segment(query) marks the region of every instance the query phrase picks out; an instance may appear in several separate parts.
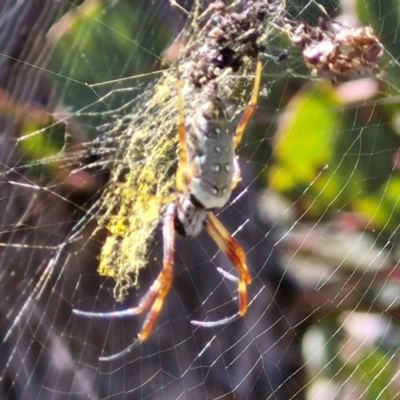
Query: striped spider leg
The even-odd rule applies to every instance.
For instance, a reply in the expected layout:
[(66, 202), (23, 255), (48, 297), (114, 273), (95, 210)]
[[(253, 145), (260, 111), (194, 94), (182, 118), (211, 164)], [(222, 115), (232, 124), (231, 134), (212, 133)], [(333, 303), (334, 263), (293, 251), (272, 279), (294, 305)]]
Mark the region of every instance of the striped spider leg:
[(133, 316), (147, 312), (147, 316), (135, 341), (119, 353), (106, 357), (100, 357), (99, 361), (110, 361), (123, 357), (139, 344), (143, 343), (151, 333), (161, 311), (165, 299), (169, 292), (173, 276), (175, 241), (176, 232), (185, 237), (192, 238), (198, 236), (204, 226), (212, 238), (229, 259), (238, 271), (238, 284), (239, 310), (235, 315), (216, 321), (191, 321), (194, 325), (206, 327), (219, 326), (230, 322), (246, 313), (248, 304), (247, 287), (251, 282), (251, 277), (246, 264), (245, 252), (213, 213), (226, 204), (239, 179), (240, 173), (235, 151), (242, 138), (244, 131), (254, 112), (258, 98), (261, 76), (261, 61), (257, 63), (256, 75), (252, 95), (235, 133), (228, 120), (224, 103), (215, 95), (210, 96), (190, 120), (185, 122), (183, 106), (183, 95), (178, 84), (179, 118), (178, 123), (179, 145), (179, 162), (176, 180), (178, 194), (175, 200), (166, 206), (163, 218), (163, 266), (158, 276), (136, 307), (114, 312), (90, 312), (74, 309), (74, 314), (87, 317), (108, 318)]

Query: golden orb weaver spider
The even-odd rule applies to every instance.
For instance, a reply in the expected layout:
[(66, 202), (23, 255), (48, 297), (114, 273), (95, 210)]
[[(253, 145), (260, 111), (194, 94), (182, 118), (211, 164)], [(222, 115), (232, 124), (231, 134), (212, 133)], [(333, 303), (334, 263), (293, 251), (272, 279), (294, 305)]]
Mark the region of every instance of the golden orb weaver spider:
[(121, 352), (108, 357), (100, 357), (99, 361), (111, 361), (124, 356), (139, 344), (144, 342), (152, 331), (171, 286), (173, 275), (175, 240), (175, 232), (187, 237), (196, 237), (204, 226), (212, 238), (238, 270), (239, 312), (230, 317), (211, 322), (191, 321), (195, 326), (212, 327), (228, 323), (245, 314), (248, 306), (247, 287), (251, 282), (251, 277), (246, 264), (245, 252), (213, 213), (225, 205), (239, 180), (240, 172), (236, 157), (235, 151), (243, 136), (245, 129), (253, 114), (257, 103), (262, 71), (261, 62), (258, 60), (252, 96), (235, 132), (230, 128), (224, 103), (215, 95), (206, 101), (186, 126), (184, 117), (182, 92), (179, 87), (179, 119), (178, 123), (179, 145), (179, 162), (176, 180), (178, 194), (175, 200), (167, 205), (163, 218), (163, 266), (158, 276), (136, 307), (114, 312), (90, 312), (73, 309), (74, 314), (88, 317), (109, 318), (138, 315), (147, 311), (147, 315), (136, 340)]

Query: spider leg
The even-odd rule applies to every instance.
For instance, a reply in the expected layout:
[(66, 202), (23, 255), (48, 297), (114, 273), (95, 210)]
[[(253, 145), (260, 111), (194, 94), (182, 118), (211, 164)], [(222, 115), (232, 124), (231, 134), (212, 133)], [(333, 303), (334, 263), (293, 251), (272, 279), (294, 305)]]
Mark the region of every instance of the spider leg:
[(99, 357), (99, 361), (106, 361), (108, 362), (116, 360), (123, 357), (127, 354), (134, 348), (141, 344), (140, 340), (139, 339), (135, 339), (133, 343), (126, 348), (120, 352), (112, 355), (110, 356), (103, 356)]
[(229, 233), (226, 229), (213, 213), (209, 212), (207, 214), (207, 218), (204, 224), (207, 231), (220, 248), (227, 256), (231, 261), (238, 271), (239, 277), (238, 282), (239, 304), (239, 309), (238, 313), (231, 317), (225, 318), (218, 321), (211, 322), (191, 321), (194, 325), (210, 327), (226, 324), (245, 314), (247, 310), (248, 301), (247, 298), (247, 287), (251, 282), (251, 277), (246, 264), (246, 259), (244, 251), (238, 243)]
[(233, 161), (234, 171), (232, 182), (231, 186), (232, 190), (236, 187), (238, 183), (241, 179), (241, 172), (238, 160), (236, 156), (235, 156)]
[(160, 283), (157, 279), (149, 289), (147, 293), (143, 296), (138, 306), (131, 308), (116, 311), (108, 312), (92, 312), (75, 309), (72, 310), (75, 315), (79, 315), (87, 317), (102, 318), (116, 318), (138, 315), (146, 311), (153, 303), (157, 295), (159, 289)]
[(125, 310), (101, 313), (84, 311), (73, 309), (74, 314), (90, 317), (107, 318), (122, 317), (136, 315), (140, 314), (150, 309), (140, 331), (136, 340), (125, 349), (118, 353), (108, 357), (100, 357), (99, 361), (112, 361), (122, 357), (129, 353), (132, 349), (146, 340), (150, 334), (162, 308), (164, 300), (170, 290), (173, 274), (175, 235), (175, 228), (174, 224), (175, 216), (175, 204), (171, 203), (166, 209), (163, 221), (163, 266), (162, 270), (156, 279), (142, 299), (137, 307), (131, 308)]
[(236, 149), (242, 139), (245, 130), (247, 125), (254, 113), (258, 98), (260, 86), (262, 71), (262, 67), (261, 61), (257, 62), (255, 78), (252, 95), (250, 100), (247, 106), (243, 116), (236, 130), (234, 141), (234, 148)]
[(150, 290), (155, 286), (156, 297), (152, 306), (143, 324), (141, 331), (138, 336), (138, 340), (142, 342), (146, 340), (151, 332), (162, 308), (165, 298), (170, 290), (173, 276), (175, 241), (175, 202), (168, 205), (165, 213), (163, 223), (163, 268)]

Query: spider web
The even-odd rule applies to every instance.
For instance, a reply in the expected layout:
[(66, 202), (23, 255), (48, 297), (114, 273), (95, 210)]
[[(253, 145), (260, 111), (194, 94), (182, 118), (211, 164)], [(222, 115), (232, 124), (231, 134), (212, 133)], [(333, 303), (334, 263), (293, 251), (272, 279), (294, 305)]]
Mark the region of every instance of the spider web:
[[(398, 142), (398, 4), (394, 1), (237, 1), (226, 8), (216, 1), (63, 1), (5, 0), (0, 6), (0, 75), (1, 173), (0, 276), (1, 292), (0, 397), (6, 399), (388, 399), (399, 397), (399, 292), (397, 234), (399, 213)], [(118, 353), (135, 340), (146, 315), (108, 319), (87, 318), (73, 314), (73, 309), (103, 312), (136, 306), (159, 273), (162, 261), (161, 219), (169, 195), (174, 194), (177, 163), (178, 84), (182, 87), (185, 119), (202, 104), (207, 84), (215, 82), (236, 127), (253, 89), (255, 59), (263, 62), (263, 79), (257, 109), (238, 149), (242, 178), (225, 208), (215, 213), (245, 251), (253, 280), (249, 288), (249, 309), (243, 318), (224, 326), (208, 328), (191, 325), (192, 320), (213, 321), (237, 313), (237, 272), (204, 231), (197, 239), (177, 238), (173, 284), (149, 339), (122, 358), (108, 363), (98, 358)], [(322, 24), (320, 19), (337, 18), (342, 24), (371, 26), (384, 47), (383, 59), (343, 71), (314, 67), (324, 64), (321, 57), (306, 68), (303, 47), (294, 46), (293, 31), (304, 22), (325, 32), (344, 28)], [(259, 11), (268, 4), (266, 16), (247, 14), (242, 26), (237, 23), (253, 5)], [(320, 39), (312, 51), (324, 52), (326, 42)], [(225, 50), (213, 57), (215, 41)]]

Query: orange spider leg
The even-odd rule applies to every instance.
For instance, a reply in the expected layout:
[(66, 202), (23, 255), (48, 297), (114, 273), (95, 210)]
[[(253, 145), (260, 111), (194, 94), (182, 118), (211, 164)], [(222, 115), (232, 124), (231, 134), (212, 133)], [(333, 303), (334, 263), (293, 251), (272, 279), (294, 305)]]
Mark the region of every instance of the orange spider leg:
[(175, 217), (175, 204), (170, 204), (166, 210), (163, 223), (163, 268), (156, 280), (150, 289), (150, 296), (153, 297), (153, 292), (156, 296), (155, 300), (142, 327), (141, 331), (138, 336), (138, 339), (142, 342), (146, 340), (151, 332), (162, 308), (165, 298), (170, 291), (173, 275), (174, 256), (175, 238), (175, 227), (174, 223)]
[(165, 298), (169, 292), (171, 286), (173, 275), (174, 250), (175, 240), (175, 228), (174, 224), (175, 216), (175, 205), (172, 203), (167, 207), (164, 218), (163, 233), (163, 267), (157, 278), (142, 299), (137, 307), (119, 311), (100, 313), (83, 311), (75, 309), (72, 311), (76, 314), (91, 317), (103, 318), (122, 317), (136, 315), (140, 314), (150, 309), (136, 340), (125, 349), (118, 353), (108, 357), (99, 357), (99, 361), (112, 361), (122, 357), (129, 353), (135, 347), (146, 340), (152, 331), (155, 323), (161, 311)]
[[(248, 123), (253, 116), (258, 99), (258, 96), (260, 87), (262, 71), (262, 66), (261, 61), (257, 61), (255, 80), (253, 88), (253, 92), (250, 100), (247, 106), (243, 116), (236, 130), (234, 138), (234, 149), (236, 149), (242, 139), (243, 135)], [(235, 170), (234, 175), (232, 179), (232, 190), (236, 187), (241, 177), (241, 173), (238, 161), (235, 158)]]
[[(127, 309), (127, 310), (100, 313), (94, 312), (90, 312), (74, 309), (73, 313), (77, 315), (81, 315), (89, 317), (104, 318), (123, 317), (127, 316), (138, 315), (146, 311), (153, 305), (152, 309), (154, 308), (154, 304), (153, 304), (162, 285), (162, 279), (157, 279), (153, 284), (146, 294), (145, 294), (137, 307)], [(122, 357), (129, 353), (131, 350), (146, 339), (148, 335), (147, 336), (143, 335), (143, 331), (146, 327), (146, 323), (143, 324), (142, 330), (137, 339), (130, 345), (126, 348), (120, 352), (108, 357), (99, 357), (99, 361), (112, 361)]]
[(256, 71), (253, 92), (250, 100), (247, 106), (243, 116), (236, 130), (234, 141), (234, 148), (236, 149), (242, 139), (245, 130), (247, 125), (254, 113), (255, 109), (257, 103), (261, 80), (262, 70), (262, 66), (261, 61), (257, 61)]
[(184, 175), (183, 171), (185, 170), (187, 162), (186, 139), (185, 128), (184, 107), (182, 89), (179, 81), (177, 85), (178, 99), (178, 125), (179, 147), (179, 160), (178, 169), (176, 175), (176, 186), (178, 191), (182, 192), (184, 187)]
[(238, 271), (239, 275), (238, 287), (239, 299), (239, 315), (242, 316), (246, 313), (248, 304), (247, 297), (247, 287), (251, 282), (251, 277), (246, 264), (246, 257), (244, 251), (238, 243), (229, 233), (226, 229), (213, 213), (209, 212), (207, 214), (207, 218), (204, 225), (209, 234), (231, 261)]

